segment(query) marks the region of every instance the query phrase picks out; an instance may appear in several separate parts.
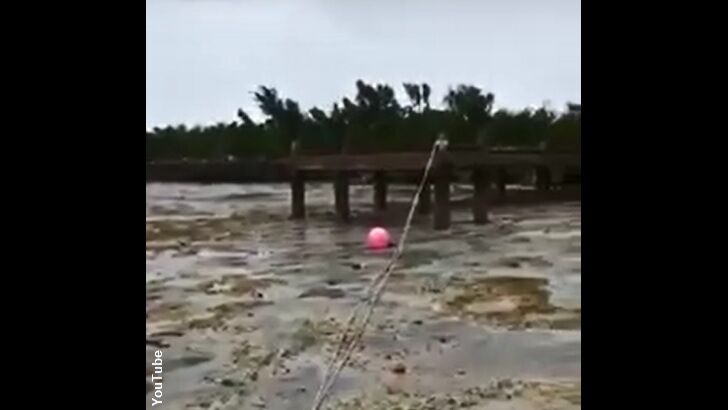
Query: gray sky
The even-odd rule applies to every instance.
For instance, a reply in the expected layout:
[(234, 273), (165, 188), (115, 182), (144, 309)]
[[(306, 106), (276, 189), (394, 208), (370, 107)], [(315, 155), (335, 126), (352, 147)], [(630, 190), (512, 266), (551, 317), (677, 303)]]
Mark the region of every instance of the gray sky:
[(146, 127), (183, 123), (190, 125), (234, 120), (237, 108), (243, 108), (255, 118), (260, 118), (250, 93), (260, 85), (275, 86), (281, 96), (298, 101), (305, 110), (315, 105), (328, 110), (333, 102), (354, 94), (354, 83), (357, 78), (391, 84), (404, 100), (401, 82), (428, 82), (433, 89), (432, 100), (440, 101), (449, 86), (465, 82), (495, 93), (497, 107), (520, 108), (549, 101), (554, 108), (560, 108), (568, 101), (581, 102), (581, 0), (146, 0)]

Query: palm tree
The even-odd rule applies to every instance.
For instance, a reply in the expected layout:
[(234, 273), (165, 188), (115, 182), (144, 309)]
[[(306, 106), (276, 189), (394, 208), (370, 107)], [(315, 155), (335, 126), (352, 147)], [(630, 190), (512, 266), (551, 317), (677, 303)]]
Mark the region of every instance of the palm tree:
[(403, 83), (409, 102), (403, 109), (396, 100), (394, 90), (386, 84), (368, 84), (359, 79), (356, 83), (356, 97), (335, 103), (330, 111), (315, 107), (303, 113), (296, 101), (281, 98), (274, 87), (260, 86), (254, 93), (254, 100), (265, 116), (263, 123), (257, 123), (242, 109), (238, 110), (236, 121), (206, 126), (169, 125), (153, 128), (147, 132), (147, 159), (209, 158), (222, 155), (278, 157), (286, 154), (293, 140), (298, 139), (308, 148), (314, 151), (339, 152), (354, 148), (371, 153), (393, 150), (410, 150), (427, 149), (438, 133), (447, 132), (453, 143), (471, 144), (478, 138), (488, 139), (491, 145), (534, 147), (546, 142), (548, 149), (575, 151), (580, 150), (580, 126), (581, 104), (568, 102), (566, 112), (560, 115), (546, 109), (509, 111), (502, 110), (492, 115), (494, 96), (472, 85), (459, 85), (449, 90), (444, 97), (445, 109), (430, 109), (431, 88), (427, 84)]
[(261, 110), (268, 118), (267, 123), (281, 138), (286, 147), (290, 148), (292, 142), (297, 140), (304, 117), (300, 110), (298, 103), (290, 99), (282, 100), (278, 97), (277, 89), (270, 87), (260, 86), (259, 91), (254, 93), (255, 99)]
[(567, 103), (567, 108), (569, 113), (581, 114), (581, 104), (571, 103)]
[(449, 136), (450, 140), (458, 143), (471, 144), (480, 142), (487, 143), (484, 127), (490, 118), (494, 100), (494, 95), (490, 93), (484, 95), (481, 89), (477, 87), (469, 85), (460, 85), (454, 89), (449, 89), (443, 101), (446, 105), (450, 115), (449, 124)]
[(237, 117), (242, 121), (242, 125), (245, 126), (255, 126), (255, 123), (243, 109), (238, 109), (237, 113)]
[(491, 92), (483, 96), (482, 90), (474, 86), (466, 85), (460, 85), (455, 89), (450, 89), (444, 99), (444, 101), (449, 110), (466, 121), (476, 125), (481, 125), (489, 118), (494, 102), (494, 96)]
[(409, 98), (412, 106), (415, 108), (419, 108), (421, 104), (422, 100), (422, 96), (419, 85), (411, 83), (403, 83), (403, 87)]
[(422, 100), (424, 101), (426, 110), (429, 110), (430, 106), (429, 98), (431, 94), (431, 90), (429, 85), (425, 83), (421, 84), (422, 90)]
[(283, 108), (281, 100), (278, 97), (277, 89), (263, 86), (260, 86), (258, 92), (254, 92), (254, 98), (263, 113), (270, 118), (274, 118), (278, 117)]

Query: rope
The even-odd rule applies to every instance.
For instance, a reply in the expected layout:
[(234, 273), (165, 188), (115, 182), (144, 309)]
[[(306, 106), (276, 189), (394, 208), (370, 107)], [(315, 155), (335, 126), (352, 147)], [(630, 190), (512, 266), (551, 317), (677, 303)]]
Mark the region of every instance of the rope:
[[(447, 141), (440, 137), (433, 145), (420, 182), (411, 204), (402, 233), (397, 246), (385, 269), (373, 278), (367, 290), (365, 297), (355, 306), (346, 322), (346, 326), (341, 335), (337, 349), (329, 363), (322, 383), (316, 394), (311, 410), (320, 410), (341, 371), (348, 361), (361, 340), (375, 307), (379, 300), (385, 288), (388, 279), (403, 251), (416, 208), (419, 202), (420, 195), (428, 179), (429, 173), (439, 148), (446, 148)], [(361, 322), (355, 327), (355, 323), (360, 316), (359, 313), (364, 307), (368, 308)]]

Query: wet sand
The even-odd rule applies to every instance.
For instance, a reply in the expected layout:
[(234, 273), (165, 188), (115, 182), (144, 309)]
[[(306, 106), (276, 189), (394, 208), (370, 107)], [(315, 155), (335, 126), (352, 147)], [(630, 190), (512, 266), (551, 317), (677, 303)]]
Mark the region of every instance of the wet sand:
[[(374, 275), (386, 265), (391, 251), (374, 252), (363, 249), (363, 239), (370, 224), (383, 223), (397, 240), (414, 187), (390, 187), (391, 206), (385, 214), (373, 214), (370, 187), (352, 186), (353, 223), (342, 225), (334, 223), (331, 191), (327, 185), (311, 185), (307, 191), (308, 220), (289, 221), (289, 193), (286, 185), (189, 185), (151, 184), (147, 186), (146, 258), (147, 308), (147, 408), (152, 408), (149, 377), (154, 351), (161, 348), (164, 360), (163, 409), (309, 409), (340, 327)], [(341, 375), (327, 406), (333, 409), (426, 409), (430, 408), (519, 409), (580, 408), (581, 300), (581, 214), (579, 201), (496, 207), (492, 213), (493, 224), (474, 226), (467, 206), (454, 209), (452, 229), (443, 233), (432, 231), (430, 216), (417, 216), (406, 249), (367, 331), (361, 348)], [(470, 195), (466, 186), (453, 189), (453, 201), (463, 201)]]

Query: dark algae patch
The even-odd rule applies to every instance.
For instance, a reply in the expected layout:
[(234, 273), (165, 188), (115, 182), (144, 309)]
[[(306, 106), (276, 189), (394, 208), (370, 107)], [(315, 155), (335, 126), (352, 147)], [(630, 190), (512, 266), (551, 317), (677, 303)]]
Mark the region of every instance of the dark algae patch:
[(550, 293), (547, 287), (549, 282), (544, 278), (514, 277), (487, 277), (471, 281), (458, 287), (444, 302), (447, 309), (460, 315), (473, 317), (493, 324), (514, 328), (530, 328), (579, 329), (581, 324), (580, 309), (567, 309), (553, 305), (550, 300)]

